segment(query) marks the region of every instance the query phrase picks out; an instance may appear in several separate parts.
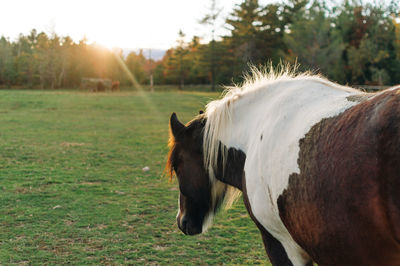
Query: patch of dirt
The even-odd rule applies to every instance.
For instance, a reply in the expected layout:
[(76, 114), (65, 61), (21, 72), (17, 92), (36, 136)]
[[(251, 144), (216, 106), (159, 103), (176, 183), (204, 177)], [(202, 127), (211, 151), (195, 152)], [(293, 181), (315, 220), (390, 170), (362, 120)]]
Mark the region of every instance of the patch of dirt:
[(126, 228), (128, 233), (131, 234), (135, 233), (135, 227), (131, 224), (125, 221), (122, 225), (122, 227), (125, 227)]
[(62, 142), (60, 145), (64, 147), (70, 147), (83, 146), (86, 144), (84, 143), (68, 142)]
[(81, 182), (78, 184), (85, 185), (99, 185), (102, 183), (100, 182), (88, 182), (84, 181), (86, 182)]
[(156, 246), (153, 246), (153, 249), (158, 251), (162, 251), (166, 250), (167, 247), (158, 245), (154, 245)]
[(108, 227), (107, 225), (103, 224), (99, 224), (93, 227), (100, 230), (102, 230)]
[(75, 222), (70, 220), (64, 220), (64, 224), (67, 226), (73, 226), (71, 225), (75, 224)]
[(18, 187), (16, 188), (15, 188), (14, 192), (18, 194), (31, 194), (32, 192), (32, 187), (28, 188), (24, 187)]

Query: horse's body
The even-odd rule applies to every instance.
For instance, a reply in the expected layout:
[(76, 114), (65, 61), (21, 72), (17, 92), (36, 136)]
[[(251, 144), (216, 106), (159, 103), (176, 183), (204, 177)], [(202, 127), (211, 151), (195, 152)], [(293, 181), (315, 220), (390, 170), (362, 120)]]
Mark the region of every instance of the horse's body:
[(111, 86), (111, 90), (114, 91), (119, 91), (120, 89), (120, 82), (118, 81), (113, 81)]
[[(202, 138), (203, 161), (195, 160), (204, 165), (205, 174), (210, 181), (211, 208), (201, 220), (203, 227), (226, 193), (226, 188), (221, 189), (221, 183), (233, 186), (242, 191), (247, 209), (262, 233), (266, 250), (273, 265), (307, 265), (314, 261), (321, 265), (400, 265), (400, 165), (400, 88), (388, 90), (377, 94), (367, 94), (335, 84), (314, 76), (303, 76), (293, 77), (282, 76), (274, 78), (260, 78), (232, 91), (222, 99), (209, 104), (205, 113), (196, 118), (186, 127), (196, 134), (197, 143)], [(179, 172), (179, 162), (188, 162), (195, 157), (188, 154), (174, 161), (173, 166), (177, 172), (182, 193), (182, 179), (189, 179), (189, 173)], [(180, 220), (189, 215), (186, 207), (188, 200), (181, 193), (181, 205), (178, 221), (181, 229), (189, 227)], [(177, 142), (177, 154), (189, 142)], [(177, 132), (172, 118), (171, 125), (173, 134)]]

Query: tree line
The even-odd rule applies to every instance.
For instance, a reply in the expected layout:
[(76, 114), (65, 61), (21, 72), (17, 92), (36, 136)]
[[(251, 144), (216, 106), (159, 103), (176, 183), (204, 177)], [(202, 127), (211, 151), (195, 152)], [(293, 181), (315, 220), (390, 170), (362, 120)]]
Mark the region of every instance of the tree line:
[(68, 36), (64, 37), (33, 30), (27, 35), (21, 35), (13, 42), (4, 36), (0, 38), (0, 85), (48, 88), (69, 88), (78, 87), (82, 77), (97, 77), (119, 80), (123, 86), (132, 84), (131, 72), (137, 83), (142, 84), (148, 83), (150, 75), (153, 75), (155, 84), (178, 84), (181, 88), (186, 84), (211, 84), (213, 89), (215, 84), (229, 84), (240, 81), (250, 65), (261, 66), (269, 62), (276, 65), (282, 62), (298, 63), (301, 70), (311, 70), (320, 72), (332, 80), (345, 84), (390, 85), (400, 83), (400, 16), (397, 1), (393, 0), (390, 4), (364, 3), (357, 0), (345, 0), (338, 5), (323, 1), (293, 0), (261, 6), (257, 0), (244, 0), (233, 9), (225, 20), (224, 26), (228, 33), (224, 36), (215, 36), (218, 20), (221, 13), (215, 0), (212, 0), (209, 12), (199, 22), (210, 28), (211, 40), (205, 44), (199, 36), (194, 36), (190, 42), (185, 41), (185, 34), (180, 30), (175, 48), (168, 49), (162, 59), (157, 61), (147, 59), (142, 51), (132, 52), (124, 57), (121, 51), (111, 51), (95, 44), (88, 44), (85, 38), (76, 43)]

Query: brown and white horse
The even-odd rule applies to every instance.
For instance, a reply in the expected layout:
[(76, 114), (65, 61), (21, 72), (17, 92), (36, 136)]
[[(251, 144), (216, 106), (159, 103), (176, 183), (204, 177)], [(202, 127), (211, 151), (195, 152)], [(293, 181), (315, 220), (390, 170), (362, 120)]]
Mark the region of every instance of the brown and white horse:
[(192, 235), (204, 232), (210, 224), (215, 213), (223, 202), (232, 200), (235, 190), (242, 192), (245, 205), (251, 217), (261, 232), (267, 253), (273, 265), (312, 265), (314, 261), (319, 265), (400, 265), (400, 87), (373, 94), (368, 94), (330, 82), (324, 78), (305, 74), (296, 76), (286, 72), (278, 74), (264, 74), (258, 72), (241, 87), (233, 88), (221, 99), (208, 103), (205, 113), (201, 113), (186, 125), (182, 124), (173, 113), (170, 120), (170, 150), (167, 169), (178, 176), (180, 192), (177, 222), (180, 229), (186, 234)]

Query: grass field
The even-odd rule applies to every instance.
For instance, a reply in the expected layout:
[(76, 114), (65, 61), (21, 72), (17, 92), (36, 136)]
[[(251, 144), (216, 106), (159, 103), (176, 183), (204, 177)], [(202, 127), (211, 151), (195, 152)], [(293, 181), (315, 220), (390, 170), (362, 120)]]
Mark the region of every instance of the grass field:
[[(186, 122), (198, 112), (211, 98), (217, 98), (217, 94), (194, 92), (163, 92), (153, 93), (122, 92), (115, 94), (93, 94), (70, 91), (52, 91), (0, 90), (0, 264), (128, 264), (268, 264), (259, 233), (247, 214), (240, 199), (231, 210), (219, 214), (212, 228), (206, 234), (192, 237), (183, 235), (176, 226), (177, 197), (178, 193), (176, 180), (170, 182), (162, 174), (167, 152), (168, 120), (172, 111), (177, 112), (181, 120)], [(150, 172), (141, 171), (144, 166), (150, 166)]]

